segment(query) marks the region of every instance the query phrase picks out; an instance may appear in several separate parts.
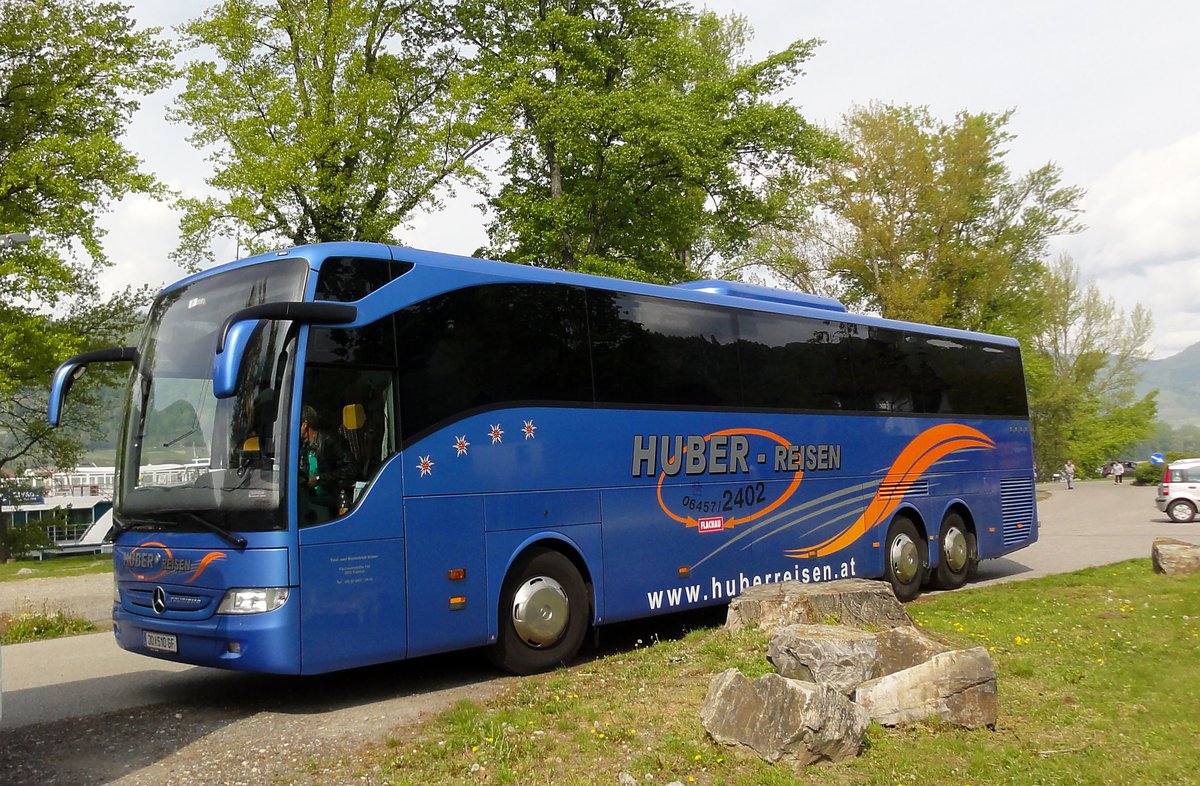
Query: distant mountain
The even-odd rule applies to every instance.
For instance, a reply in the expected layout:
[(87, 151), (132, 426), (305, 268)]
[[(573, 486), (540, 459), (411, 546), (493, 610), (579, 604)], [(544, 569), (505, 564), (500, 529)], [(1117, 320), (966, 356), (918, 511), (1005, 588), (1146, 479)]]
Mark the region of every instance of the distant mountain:
[(1158, 404), (1159, 419), (1176, 428), (1186, 424), (1200, 425), (1200, 342), (1190, 346), (1175, 355), (1162, 359), (1146, 361), (1141, 368), (1141, 380), (1136, 389), (1138, 396), (1143, 395), (1153, 389), (1159, 389)]

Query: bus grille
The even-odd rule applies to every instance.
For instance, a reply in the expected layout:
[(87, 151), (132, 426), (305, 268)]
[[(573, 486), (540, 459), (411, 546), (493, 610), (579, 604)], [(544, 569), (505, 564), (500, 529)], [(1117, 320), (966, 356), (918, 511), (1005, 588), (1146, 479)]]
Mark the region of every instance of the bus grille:
[(929, 496), (929, 485), (926, 479), (917, 480), (881, 483), (877, 495), (878, 499), (899, 499), (905, 497), (912, 497)]
[(1015, 545), (1028, 539), (1032, 528), (1035, 501), (1033, 480), (1030, 478), (1001, 479), (1001, 493), (1003, 540), (1005, 546)]

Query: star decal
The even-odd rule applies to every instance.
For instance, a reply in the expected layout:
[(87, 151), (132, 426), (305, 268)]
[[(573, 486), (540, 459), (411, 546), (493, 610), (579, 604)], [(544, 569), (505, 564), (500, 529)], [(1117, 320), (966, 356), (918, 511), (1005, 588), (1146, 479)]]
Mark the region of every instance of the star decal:
[(456, 451), (456, 455), (460, 457), (467, 454), (470, 443), (466, 440), (465, 435), (461, 436), (457, 436), (453, 446)]
[(491, 425), (489, 433), (493, 445), (502, 441), (503, 431), (498, 424), (494, 425)]
[(524, 425), (522, 429), (526, 440), (534, 438), (537, 427), (534, 425), (532, 419), (524, 422)]
[(432, 474), (432, 467), (434, 463), (431, 459), (430, 454), (425, 456), (419, 457), (419, 462), (417, 466), (420, 473), (420, 477), (424, 477)]

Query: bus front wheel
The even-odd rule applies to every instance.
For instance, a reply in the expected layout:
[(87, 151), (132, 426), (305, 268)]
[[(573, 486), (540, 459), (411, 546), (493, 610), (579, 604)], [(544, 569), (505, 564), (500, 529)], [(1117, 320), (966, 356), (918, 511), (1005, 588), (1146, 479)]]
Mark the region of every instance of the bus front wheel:
[(887, 577), (898, 599), (903, 602), (911, 601), (920, 595), (922, 582), (924, 578), (927, 562), (925, 543), (913, 522), (905, 517), (897, 517), (890, 525), (885, 546), (885, 569)]
[(578, 653), (586, 634), (589, 606), (586, 587), (577, 569), (570, 559), (557, 551), (538, 549), (526, 553), (515, 562), (506, 577), (500, 597), (497, 642), (490, 648), (489, 657), (500, 668), (522, 675), (540, 672), (566, 664)]
[(977, 559), (975, 538), (959, 513), (949, 513), (942, 522), (938, 541), (939, 545), (938, 564), (936, 570), (936, 580), (939, 588), (948, 590), (960, 588), (966, 581)]

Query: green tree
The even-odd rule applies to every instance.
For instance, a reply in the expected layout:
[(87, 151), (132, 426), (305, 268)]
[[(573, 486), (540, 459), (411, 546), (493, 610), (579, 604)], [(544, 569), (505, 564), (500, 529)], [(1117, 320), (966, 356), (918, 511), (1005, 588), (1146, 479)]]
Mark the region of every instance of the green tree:
[(761, 258), (784, 276), (838, 294), (848, 305), (892, 318), (1028, 337), (1038, 321), (1039, 288), (1048, 241), (1054, 236), (1078, 230), (1080, 189), (1060, 185), (1060, 171), (1053, 163), (1016, 177), (1004, 162), (1011, 113), (960, 113), (949, 123), (934, 118), (926, 108), (873, 104), (850, 111), (839, 132), (845, 155), (829, 161), (816, 189), (821, 208), (794, 238), (794, 254), (766, 253)]
[(465, 0), (456, 7), (464, 39), (478, 54), (478, 78), (487, 78), (488, 105), (508, 132), (504, 185), (488, 200), (496, 216), (489, 227), (490, 255), (517, 262), (663, 281), (687, 280), (721, 255), (734, 256), (746, 247), (757, 228), (787, 224), (792, 219), (789, 189), (813, 159), (830, 152), (826, 135), (809, 126), (795, 108), (769, 99), (796, 78), (818, 42), (802, 40), (756, 63), (743, 56), (750, 32), (741, 18), (721, 19), (666, 0)]
[(1109, 461), (1129, 458), (1128, 452), (1151, 433), (1156, 415), (1155, 391), (1139, 399), (1134, 394), (1139, 364), (1149, 356), (1145, 348), (1153, 326), (1149, 311), (1139, 305), (1128, 315), (1109, 298), (1103, 296), (1095, 284), (1082, 284), (1076, 263), (1064, 255), (1046, 269), (1042, 281), (1044, 297), (1041, 326), (1032, 339), (1033, 351), (1024, 353), (1038, 473), (1046, 477), (1070, 457), (1080, 467), (1089, 471)]
[(214, 53), (215, 60), (196, 59), (186, 67), (186, 84), (171, 117), (192, 126), (191, 142), (210, 151), (215, 173), (207, 182), (223, 196), (183, 200), (182, 239), (174, 257), (188, 266), (212, 259), (211, 242), (216, 235), (237, 238), (241, 247), (260, 252), (281, 241), (292, 244), (339, 240), (388, 241), (418, 208), (436, 206), (441, 189), (476, 175), (470, 161), (494, 138), (479, 122), (473, 103), (464, 96), (469, 87), (466, 64), (453, 41), (440, 0), (224, 0), (181, 28), (186, 42), (199, 53)]
[(130, 290), (102, 298), (97, 283), (98, 275), (109, 263), (103, 252), (97, 218), (111, 203), (133, 192), (162, 194), (153, 177), (141, 171), (139, 159), (119, 141), (141, 97), (159, 88), (170, 79), (172, 50), (154, 30), (136, 30), (125, 5), (77, 0), (0, 0), (0, 233), (25, 231), (34, 237), (29, 244), (0, 251), (0, 470), (11, 471), (34, 465), (71, 466), (79, 454), (81, 434), (101, 426), (101, 413), (86, 405), (93, 392), (84, 383), (67, 417), (73, 427), (52, 433), (45, 422), (46, 385), (56, 364), (69, 355), (117, 340), (129, 331), (145, 292)]

